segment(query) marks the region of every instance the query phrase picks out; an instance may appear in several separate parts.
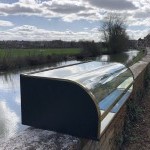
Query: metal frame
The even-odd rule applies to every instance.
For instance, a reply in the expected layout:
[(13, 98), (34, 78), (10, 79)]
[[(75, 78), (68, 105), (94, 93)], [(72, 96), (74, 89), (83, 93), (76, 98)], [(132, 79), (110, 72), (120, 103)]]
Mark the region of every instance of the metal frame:
[[(98, 119), (97, 130), (97, 136), (95, 137), (90, 136), (84, 135), (83, 136), (77, 135), (78, 136), (86, 138), (91, 138), (95, 140), (99, 140), (101, 135), (100, 136), (101, 121), (105, 120), (104, 119), (109, 113), (113, 108), (119, 101), (129, 89), (131, 86), (135, 86), (133, 85), (134, 81), (134, 76), (132, 76), (133, 78), (133, 82), (131, 82), (128, 86), (118, 98), (108, 107), (102, 115), (101, 116), (100, 109), (97, 102), (95, 97), (92, 93), (92, 92), (88, 90), (85, 86), (72, 80), (67, 79), (55, 78), (49, 77), (51, 78), (46, 77), (32, 76), (33, 73), (37, 73), (46, 71), (51, 70), (57, 69), (65, 67), (72, 66), (89, 62), (92, 62), (90, 61), (86, 61), (88, 62), (83, 62), (75, 64), (72, 64), (60, 67), (53, 68), (47, 69), (41, 71), (37, 71), (29, 73), (30, 74), (25, 74), (21, 75), (21, 98), (22, 116), (22, 120), (23, 124), (28, 125), (35, 126), (33, 127), (38, 127), (42, 128), (42, 126), (37, 126), (29, 122), (25, 123), (27, 122), (24, 120), (28, 119), (28, 116), (31, 115), (27, 113), (28, 108), (26, 108), (31, 106), (25, 106), (24, 104), (25, 100), (24, 96), (27, 98), (32, 95), (29, 95), (26, 97), (25, 94), (27, 94), (27, 89), (24, 84), (25, 84), (23, 80), (26, 78), (33, 79), (33, 80), (36, 79), (51, 81), (56, 82), (56, 81), (61, 82), (61, 81), (74, 85), (78, 87), (87, 93), (87, 94), (90, 98), (95, 107), (95, 109), (97, 113), (99, 120)], [(132, 75), (134, 75), (129, 67), (125, 67), (129, 69)], [(66, 130), (66, 133), (71, 134), (71, 132)], [(44, 128), (43, 126), (43, 129), (47, 129), (49, 128)], [(62, 132), (60, 131), (58, 130), (58, 132)], [(49, 129), (52, 130), (52, 128)], [(76, 136), (75, 134), (74, 136)]]

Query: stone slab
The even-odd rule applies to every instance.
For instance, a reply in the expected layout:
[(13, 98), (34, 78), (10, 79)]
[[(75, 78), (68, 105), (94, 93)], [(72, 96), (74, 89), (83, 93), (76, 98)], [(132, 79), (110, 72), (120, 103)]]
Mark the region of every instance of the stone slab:
[(32, 128), (28, 128), (28, 129), (22, 132), (18, 135), (15, 137), (9, 139), (9, 140), (1, 142), (0, 145), (0, 150), (76, 150), (80, 149), (81, 146), (79, 145), (81, 144), (79, 139), (68, 135), (60, 134), (59, 134), (55, 132), (38, 129)]
[(145, 70), (149, 63), (150, 62), (140, 61), (138, 62), (130, 67), (130, 68), (133, 73), (135, 80), (139, 75), (139, 73), (140, 75), (142, 71)]

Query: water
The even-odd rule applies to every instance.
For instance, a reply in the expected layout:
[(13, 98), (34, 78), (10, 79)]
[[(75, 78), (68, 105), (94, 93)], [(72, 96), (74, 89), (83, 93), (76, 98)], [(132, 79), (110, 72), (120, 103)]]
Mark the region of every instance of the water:
[[(27, 128), (27, 126), (25, 126), (21, 125), (21, 115), (20, 96), (20, 73), (30, 72), (31, 71), (35, 71), (43, 69), (46, 69), (46, 67), (42, 68), (34, 69), (30, 69), (16, 72), (13, 72), (5, 74), (0, 75), (0, 139), (6, 139)], [(110, 61), (116, 61), (124, 63), (127, 63), (133, 59), (138, 53), (138, 51), (129, 51), (119, 56), (117, 55), (104, 55), (96, 58), (97, 61), (101, 61), (103, 63), (101, 64), (106, 63)], [(76, 61), (70, 61), (58, 63), (52, 66), (52, 67), (61, 66), (65, 65), (72, 64), (79, 62), (79, 61), (74, 60)]]
[(140, 51), (134, 50), (130, 50), (130, 51), (123, 53), (120, 55), (121, 54), (109, 55), (103, 55), (96, 58), (97, 61), (108, 62), (120, 62), (126, 64), (132, 61), (134, 57), (136, 57), (139, 52)]

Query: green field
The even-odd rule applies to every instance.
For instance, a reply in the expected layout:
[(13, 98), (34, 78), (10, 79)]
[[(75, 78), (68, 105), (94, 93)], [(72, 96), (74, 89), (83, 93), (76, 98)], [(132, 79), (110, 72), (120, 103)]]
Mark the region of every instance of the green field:
[[(73, 59), (79, 59), (88, 58), (89, 56), (88, 54), (87, 56), (83, 53), (82, 49), (76, 48), (61, 48), (59, 49), (0, 49), (0, 71), (5, 71), (13, 69), (20, 69), (20, 68), (33, 66), (44, 65), (52, 63), (56, 63), (61, 61)], [(128, 64), (129, 66), (133, 64), (139, 60), (144, 56), (144, 51), (140, 51), (140, 52), (137, 57), (133, 59), (133, 61), (129, 64)]]
[(0, 49), (0, 71), (5, 71), (13, 69), (18, 69), (24, 67), (36, 66), (39, 65), (51, 63), (55, 63), (61, 61), (69, 59), (67, 58), (72, 58), (77, 56), (77, 55), (81, 53), (81, 49), (75, 48), (63, 48), (59, 49)]
[(28, 57), (41, 56), (56, 55), (75, 55), (80, 53), (81, 51), (81, 49), (75, 48), (64, 48), (59, 49), (7, 49), (3, 50), (5, 49), (0, 49), (0, 58), (7, 57), (14, 57), (12, 58), (19, 57), (26, 57), (30, 56)]

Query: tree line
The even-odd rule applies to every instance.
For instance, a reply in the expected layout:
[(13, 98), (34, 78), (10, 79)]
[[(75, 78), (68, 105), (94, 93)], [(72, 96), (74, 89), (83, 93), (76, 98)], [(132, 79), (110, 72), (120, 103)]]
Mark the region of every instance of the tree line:
[(68, 41), (70, 42), (59, 40), (55, 40), (53, 41), (0, 41), (0, 48), (3, 49), (24, 49), (45, 48), (77, 48), (81, 47), (82, 43), (83, 42)]
[(107, 49), (107, 53), (119, 53), (126, 50), (132, 46), (135, 42), (132, 41), (132, 43), (130, 42), (129, 37), (127, 34), (126, 29), (127, 25), (126, 24), (126, 18), (123, 16), (119, 14), (113, 13), (109, 14), (107, 14), (102, 21), (101, 25), (99, 30), (102, 35), (102, 42), (86, 41), (64, 41), (60, 40), (46, 41), (0, 41), (0, 49), (13, 49), (11, 48), (26, 49), (45, 48), (81, 48), (84, 50), (84, 54), (91, 53), (94, 55), (101, 54), (99, 53), (103, 51), (103, 49)]

